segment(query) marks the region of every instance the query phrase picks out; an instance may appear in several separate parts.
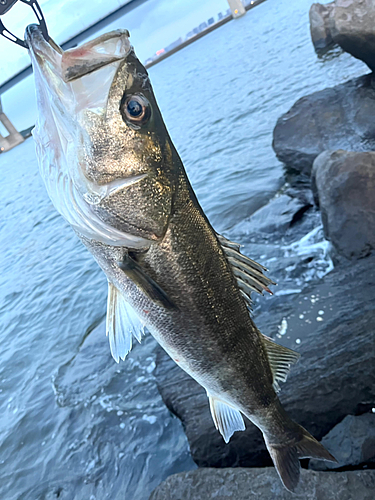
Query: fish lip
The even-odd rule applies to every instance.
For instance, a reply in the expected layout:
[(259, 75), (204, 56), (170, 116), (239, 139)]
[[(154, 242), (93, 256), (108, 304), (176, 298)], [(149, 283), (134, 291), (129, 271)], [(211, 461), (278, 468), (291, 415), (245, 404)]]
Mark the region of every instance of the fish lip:
[(37, 55), (47, 55), (51, 51), (57, 54), (62, 54), (62, 49), (54, 42), (49, 37), (48, 41), (45, 39), (40, 26), (37, 24), (31, 24), (26, 27), (25, 32), (25, 41), (28, 46), (30, 51), (32, 51)]
[[(45, 39), (41, 27), (37, 24), (29, 24), (25, 31), (25, 41), (28, 46), (29, 50), (31, 56), (46, 75), (51, 71), (66, 84), (113, 63), (126, 59), (133, 49), (128, 40), (130, 36), (128, 30), (124, 29), (113, 30), (85, 43), (78, 47), (74, 47), (65, 51), (57, 44), (51, 38)], [(96, 50), (99, 45), (100, 50)]]
[(28, 25), (25, 30), (25, 41), (29, 44), (32, 40), (34, 36), (44, 40), (46, 43), (46, 41), (43, 36), (41, 29), (39, 25), (35, 23)]
[(26, 26), (25, 35), (25, 39), (33, 65), (33, 70), (35, 74), (36, 66), (47, 81), (51, 81), (52, 74), (60, 80), (61, 80), (61, 62), (63, 51), (50, 37), (48, 41), (44, 38), (40, 25), (33, 24)]

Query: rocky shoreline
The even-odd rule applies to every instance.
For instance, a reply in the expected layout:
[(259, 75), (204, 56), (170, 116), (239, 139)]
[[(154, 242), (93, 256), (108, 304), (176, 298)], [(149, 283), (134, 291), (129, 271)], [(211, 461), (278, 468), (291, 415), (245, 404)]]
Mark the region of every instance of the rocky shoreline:
[[(263, 333), (301, 352), (301, 360), (291, 372), (281, 391), (280, 398), (291, 417), (304, 426), (321, 441), (338, 460), (338, 464), (304, 460), (301, 483), (295, 496), (284, 490), (271, 464), (260, 431), (248, 421), (244, 432), (235, 434), (227, 446), (212, 424), (205, 392), (196, 382), (178, 368), (158, 346), (155, 375), (160, 393), (169, 410), (181, 420), (189, 442), (191, 455), (200, 469), (171, 476), (154, 491), (149, 500), (229, 499), (244, 500), (256, 498), (300, 499), (372, 499), (375, 491), (375, 469), (375, 455), (375, 254), (375, 130), (373, 123), (375, 108), (375, 79), (371, 73), (354, 80), (304, 97), (279, 119), (275, 127), (273, 145), (276, 155), (285, 164), (286, 188), (268, 204), (250, 217), (244, 243), (246, 253), (252, 242), (259, 242), (259, 250), (271, 241), (292, 241), (290, 234), (310, 235), (319, 230), (320, 220), (335, 266), (331, 272), (314, 275), (311, 282), (303, 282), (313, 256), (294, 253), (288, 263), (284, 253), (282, 264), (302, 287), (297, 293), (277, 291), (271, 300), (256, 300), (254, 313), (256, 324)], [(316, 52), (327, 50), (336, 44), (374, 69), (375, 5), (361, 0), (338, 0), (326, 5), (314, 4), (310, 11), (311, 34)], [(281, 268), (279, 284), (285, 287)]]
[(292, 494), (283, 488), (275, 470), (270, 467), (264, 468), (199, 469), (171, 476), (152, 493), (149, 500), (225, 500), (229, 499), (238, 500), (293, 500), (344, 500), (358, 499), (363, 500), (372, 500), (375, 487), (375, 470), (328, 473), (302, 470), (300, 482), (296, 493)]

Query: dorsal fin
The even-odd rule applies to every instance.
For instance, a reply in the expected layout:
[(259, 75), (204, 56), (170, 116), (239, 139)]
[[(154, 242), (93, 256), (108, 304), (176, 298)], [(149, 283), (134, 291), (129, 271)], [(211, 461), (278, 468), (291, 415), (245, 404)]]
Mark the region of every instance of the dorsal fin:
[(111, 354), (118, 364), (120, 358), (124, 361), (126, 356), (130, 351), (132, 347), (132, 335), (140, 342), (143, 334), (143, 327), (134, 310), (126, 301), (121, 293), (112, 283), (108, 282), (107, 318), (106, 319), (106, 334), (109, 338)]
[(277, 393), (280, 389), (278, 382), (285, 382), (291, 366), (297, 362), (300, 356), (300, 354), (290, 349), (276, 343), (270, 338), (262, 334), (262, 339), (273, 376), (273, 387)]
[(269, 289), (268, 285), (275, 284), (272, 280), (263, 274), (263, 272), (268, 270), (260, 264), (240, 253), (240, 245), (229, 240), (218, 234), (217, 235), (218, 239), (231, 266), (238, 285), (246, 303), (247, 307), (251, 309), (251, 293), (254, 291), (263, 295), (264, 290), (272, 294), (271, 290)]

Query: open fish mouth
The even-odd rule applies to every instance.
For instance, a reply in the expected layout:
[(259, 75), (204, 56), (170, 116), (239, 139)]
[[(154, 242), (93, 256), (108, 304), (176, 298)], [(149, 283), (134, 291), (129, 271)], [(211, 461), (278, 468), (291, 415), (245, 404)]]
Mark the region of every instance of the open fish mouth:
[(108, 98), (113, 80), (119, 67), (132, 50), (128, 30), (117, 30), (103, 35), (78, 47), (64, 51), (51, 39), (45, 40), (40, 27), (34, 24), (26, 27), (25, 40), (29, 48), (34, 74), (38, 107), (38, 119), (33, 133), (42, 177), (54, 206), (80, 235), (111, 245), (127, 245), (133, 247), (145, 246), (145, 240), (130, 235), (112, 227), (98, 217), (93, 209), (102, 200), (119, 190), (141, 181), (146, 175), (136, 175), (98, 183), (91, 180), (85, 175), (85, 166), (91, 145), (91, 140), (87, 133), (88, 113), (100, 117), (106, 115)]
[(68, 82), (97, 70), (106, 65), (124, 59), (130, 52), (132, 48), (129, 39), (129, 34), (128, 30), (116, 30), (105, 34), (93, 40), (86, 43), (82, 46), (63, 51), (62, 48), (51, 39), (45, 40), (39, 25), (31, 24), (26, 28), (25, 39), (31, 52), (40, 59), (41, 66), (53, 66), (56, 70), (60, 69), (60, 75), (65, 82)]
[(75, 117), (82, 109), (91, 109), (95, 110), (104, 109), (107, 101), (109, 91), (115, 74), (120, 64), (128, 55), (132, 49), (129, 39), (129, 32), (125, 30), (117, 30), (103, 35), (78, 47), (63, 51), (60, 46), (51, 39), (46, 41), (39, 26), (33, 23), (26, 28), (25, 40), (28, 45), (34, 71), (38, 79), (36, 82), (38, 93), (43, 86), (45, 93), (49, 93), (52, 97), (60, 99), (67, 112), (75, 113)]

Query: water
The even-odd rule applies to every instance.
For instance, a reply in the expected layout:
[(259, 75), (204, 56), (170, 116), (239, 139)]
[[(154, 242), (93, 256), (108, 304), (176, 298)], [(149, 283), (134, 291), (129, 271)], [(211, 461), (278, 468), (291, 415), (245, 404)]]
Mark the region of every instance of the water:
[[(181, 425), (165, 408), (158, 393), (153, 375), (154, 361), (154, 341), (149, 337), (134, 349), (126, 361), (118, 365), (111, 360), (106, 339), (102, 330), (91, 331), (104, 318), (106, 303), (106, 279), (68, 226), (53, 209), (38, 174), (32, 139), (0, 157), (0, 240), (1, 250), (0, 305), (0, 496), (3, 500), (45, 499), (84, 500), (123, 499), (146, 500), (151, 490), (169, 474), (194, 467)], [(229, 23), (152, 68), (150, 74), (165, 120), (202, 205), (216, 229), (245, 244), (244, 252), (265, 262), (285, 293), (298, 293), (305, 281), (319, 277), (330, 269), (331, 264), (323, 238), (318, 214), (311, 216), (307, 225), (274, 241), (271, 235), (255, 240), (247, 226), (248, 217), (271, 198), (283, 184), (283, 169), (271, 149), (272, 131), (278, 117), (301, 96), (367, 72), (366, 66), (345, 54), (319, 61), (314, 53), (309, 37), (308, 16), (310, 1), (269, 0), (239, 20)], [(32, 85), (26, 81), (3, 97), (4, 108), (14, 121), (33, 123)]]

